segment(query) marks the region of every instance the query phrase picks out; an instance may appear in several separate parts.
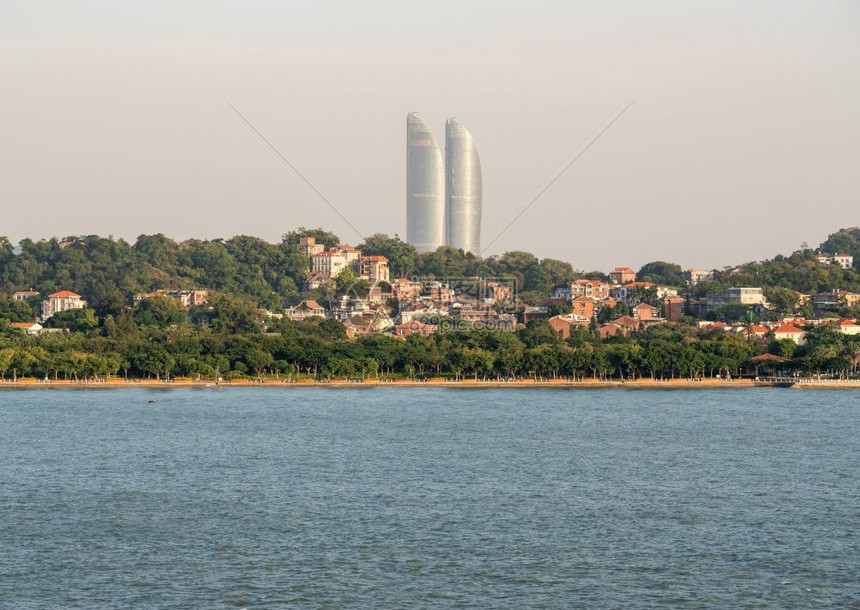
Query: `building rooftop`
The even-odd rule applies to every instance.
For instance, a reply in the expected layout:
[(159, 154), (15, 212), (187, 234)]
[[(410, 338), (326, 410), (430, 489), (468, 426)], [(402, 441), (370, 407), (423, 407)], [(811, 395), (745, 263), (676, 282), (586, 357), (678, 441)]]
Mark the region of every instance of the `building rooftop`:
[(800, 334), (806, 334), (803, 330), (790, 323), (783, 323), (774, 330), (775, 333), (785, 334), (789, 333)]
[(13, 328), (20, 328), (25, 329), (30, 328), (38, 324), (35, 322), (13, 322), (8, 325)]
[(75, 293), (67, 290), (63, 290), (49, 295), (49, 298), (79, 298), (82, 296)]
[(787, 358), (781, 357), (770, 353), (766, 353), (750, 358), (750, 362), (774, 362), (778, 363), (787, 362), (788, 360)]

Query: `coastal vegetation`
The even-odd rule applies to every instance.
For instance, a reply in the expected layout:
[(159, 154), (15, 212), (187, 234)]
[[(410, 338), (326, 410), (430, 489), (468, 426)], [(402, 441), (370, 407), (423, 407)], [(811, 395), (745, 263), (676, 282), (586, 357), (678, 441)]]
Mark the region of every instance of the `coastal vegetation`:
[(207, 379), (275, 376), (291, 378), (306, 377), (322, 380), (337, 378), (428, 378), (433, 377), (486, 379), (533, 378), (657, 379), (694, 378), (758, 373), (750, 358), (767, 352), (788, 360), (779, 364), (779, 370), (806, 373), (829, 372), (841, 377), (857, 370), (860, 360), (860, 336), (843, 336), (826, 324), (809, 330), (806, 344), (798, 346), (789, 340), (731, 334), (721, 330), (705, 330), (679, 323), (659, 325), (637, 333), (601, 340), (594, 328), (580, 328), (563, 341), (546, 321), (534, 320), (514, 332), (497, 330), (457, 330), (403, 339), (387, 334), (369, 334), (350, 341), (341, 322), (314, 317), (301, 321), (266, 319), (250, 300), (215, 294), (208, 304), (186, 311), (167, 298), (152, 298), (93, 323), (93, 310), (68, 311), (77, 318), (59, 321), (73, 332), (50, 333), (32, 337), (7, 326), (0, 336), (0, 373), (4, 378), (97, 379), (109, 376), (162, 379), (176, 377)]
[[(0, 374), (3, 378), (98, 379), (107, 377), (225, 379), (250, 377), (371, 378), (529, 378), (662, 379), (728, 376), (774, 371), (849, 375), (860, 367), (860, 337), (842, 335), (827, 324), (810, 328), (803, 346), (787, 340), (703, 329), (686, 322), (669, 323), (601, 340), (596, 324), (629, 313), (624, 302), (600, 312), (604, 318), (562, 339), (545, 320), (533, 320), (514, 331), (457, 328), (427, 336), (395, 337), (389, 334), (369, 334), (349, 340), (343, 323), (315, 317), (298, 322), (265, 314), (307, 298), (331, 299), (347, 287), (341, 285), (309, 291), (301, 289), (308, 270), (297, 240), (310, 234), (329, 246), (340, 243), (338, 236), (321, 229), (298, 229), (275, 244), (244, 235), (227, 239), (174, 241), (162, 235), (141, 235), (133, 245), (121, 239), (88, 236), (36, 241), (25, 239), (16, 247), (0, 238), (0, 306)], [(396, 237), (372, 235), (359, 248), (387, 256), (394, 276), (474, 276), (516, 278), (522, 304), (536, 304), (554, 288), (594, 274), (577, 271), (570, 263), (516, 251), (485, 259), (447, 247), (422, 255)], [(818, 264), (812, 251), (804, 248), (790, 255), (714, 273), (714, 279), (688, 288), (696, 296), (733, 286), (761, 284), (776, 307), (788, 312), (797, 306), (796, 291), (859, 290), (858, 270)], [(30, 336), (7, 323), (33, 321), (38, 303), (11, 300), (12, 291), (28, 289), (44, 294), (72, 286), (89, 301), (89, 308), (57, 313), (44, 324), (63, 331)], [(185, 309), (170, 298), (153, 297), (132, 305), (131, 296), (138, 291), (208, 289), (208, 303)], [(659, 261), (642, 266), (637, 280), (678, 283), (680, 266)], [(860, 231), (853, 229), (833, 234), (822, 247), (852, 253), (860, 262)], [(768, 353), (785, 361), (757, 364), (750, 358)]]

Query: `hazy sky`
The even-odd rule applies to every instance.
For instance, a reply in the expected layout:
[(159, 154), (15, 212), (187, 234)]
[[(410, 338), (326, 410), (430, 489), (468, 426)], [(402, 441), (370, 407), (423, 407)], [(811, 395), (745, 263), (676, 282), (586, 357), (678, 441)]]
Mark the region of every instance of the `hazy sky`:
[(503, 0), (236, 2), (115, 1), (35, 2), (1, 0), (0, 5), (0, 79), (4, 112), (0, 116), (0, 199), (4, 211), (0, 232), (13, 240), (94, 233), (134, 239), (138, 234), (160, 232), (176, 238), (253, 234), (271, 240), (300, 225), (329, 227), (351, 244), (361, 241), (223, 102), (229, 100), (365, 235), (377, 232), (405, 235), (405, 118), (415, 110), (443, 141), (445, 119), (455, 115), (476, 137), (484, 172), (483, 244), (487, 244), (633, 98), (639, 101), (487, 253), (519, 249), (571, 261), (575, 267), (604, 269), (662, 259), (697, 267), (720, 266), (792, 251), (805, 241), (814, 246), (835, 229), (860, 223), (860, 1), (658, 2)]

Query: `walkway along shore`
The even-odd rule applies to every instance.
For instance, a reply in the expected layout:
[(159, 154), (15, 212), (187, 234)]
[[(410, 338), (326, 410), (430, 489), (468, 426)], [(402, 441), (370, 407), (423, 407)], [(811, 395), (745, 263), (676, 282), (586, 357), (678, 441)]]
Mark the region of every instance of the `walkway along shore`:
[(478, 389), (514, 387), (519, 389), (538, 388), (560, 388), (583, 389), (612, 388), (647, 389), (735, 389), (761, 387), (777, 387), (807, 389), (860, 389), (860, 379), (847, 380), (806, 378), (744, 379), (710, 379), (693, 380), (685, 379), (663, 380), (639, 379), (632, 381), (587, 379), (579, 381), (564, 379), (550, 379), (546, 380), (520, 379), (514, 381), (482, 380), (445, 380), (440, 378), (423, 381), (407, 380), (381, 380), (369, 379), (351, 382), (345, 379), (336, 379), (324, 382), (310, 379), (291, 380), (277, 379), (202, 380), (182, 379), (161, 380), (149, 379), (134, 380), (121, 378), (114, 378), (98, 380), (49, 380), (29, 378), (18, 378), (17, 380), (7, 379), (0, 381), (0, 389), (57, 388), (154, 388), (207, 387), (243, 388), (252, 387), (293, 388), (322, 387), (342, 387), (348, 385), (365, 388), (373, 387)]

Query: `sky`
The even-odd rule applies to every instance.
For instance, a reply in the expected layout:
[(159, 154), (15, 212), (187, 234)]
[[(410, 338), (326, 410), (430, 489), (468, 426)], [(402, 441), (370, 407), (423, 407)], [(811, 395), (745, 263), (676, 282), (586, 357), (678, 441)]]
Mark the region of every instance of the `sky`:
[[(232, 2), (120, 1), (33, 2), (0, 1), (0, 78), (4, 111), (0, 117), (0, 232), (14, 241), (95, 233), (133, 240), (141, 233), (162, 233), (177, 239), (255, 235), (271, 241), (300, 226), (329, 228), (350, 244), (374, 233), (405, 234), (405, 115), (416, 111), (443, 143), (445, 118), (455, 117), (474, 135), (482, 161), (484, 202), (482, 244), (488, 244), (634, 99), (632, 107), (490, 247), (485, 256), (517, 249), (569, 261), (578, 269), (608, 269), (665, 259), (686, 267), (713, 268), (790, 253), (805, 242), (814, 247), (838, 228), (860, 225), (860, 3), (852, 1), (513, 1), (356, 2), (331, 0)], [(225, 103), (234, 105), (348, 221), (347, 225)]]

